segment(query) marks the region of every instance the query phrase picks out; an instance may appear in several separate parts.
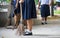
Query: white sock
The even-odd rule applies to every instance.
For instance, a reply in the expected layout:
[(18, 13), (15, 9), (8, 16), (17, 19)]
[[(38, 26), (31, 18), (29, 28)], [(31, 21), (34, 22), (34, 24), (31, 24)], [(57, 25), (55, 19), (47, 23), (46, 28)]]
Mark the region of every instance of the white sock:
[(43, 24), (45, 21), (42, 21)]
[(23, 30), (26, 32), (27, 30), (28, 29)]
[(30, 33), (33, 32), (27, 29), (26, 31)]
[(44, 22), (47, 23), (47, 21)]

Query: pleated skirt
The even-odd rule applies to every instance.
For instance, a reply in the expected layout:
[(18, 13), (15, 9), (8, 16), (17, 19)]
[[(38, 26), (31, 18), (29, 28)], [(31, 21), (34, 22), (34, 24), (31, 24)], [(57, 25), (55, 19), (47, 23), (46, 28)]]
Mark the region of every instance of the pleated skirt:
[(24, 0), (24, 3), (22, 5), (22, 12), (23, 16), (22, 16), (24, 20), (32, 19), (37, 18), (36, 11), (35, 3), (34, 0)]
[(46, 4), (42, 5), (41, 6), (41, 17), (46, 17), (50, 15), (50, 10), (49, 5), (44, 5)]

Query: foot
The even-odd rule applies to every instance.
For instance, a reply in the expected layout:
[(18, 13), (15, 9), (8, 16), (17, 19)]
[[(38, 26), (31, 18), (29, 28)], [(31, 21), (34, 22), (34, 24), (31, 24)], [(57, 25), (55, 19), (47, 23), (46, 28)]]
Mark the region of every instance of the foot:
[(44, 23), (47, 24), (47, 22)]
[(27, 32), (25, 32), (24, 35), (32, 35), (32, 31), (31, 33)]
[(47, 24), (46, 20), (45, 23), (46, 24)]
[(41, 24), (44, 25), (43, 21)]

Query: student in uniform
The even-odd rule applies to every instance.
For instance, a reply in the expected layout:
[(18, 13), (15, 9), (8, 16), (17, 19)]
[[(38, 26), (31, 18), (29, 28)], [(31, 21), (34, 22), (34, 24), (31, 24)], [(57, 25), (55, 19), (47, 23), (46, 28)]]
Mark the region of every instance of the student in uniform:
[[(32, 35), (32, 25), (33, 25), (33, 20), (32, 19), (36, 18), (37, 16), (36, 16), (36, 8), (35, 8), (35, 3), (34, 0), (21, 0), (21, 2), (23, 2), (22, 4), (22, 9), (23, 11), (22, 11), (22, 14), (23, 14), (23, 20), (25, 20), (27, 22), (27, 29), (25, 30), (24, 35)], [(24, 1), (24, 2), (23, 2)]]
[(18, 27), (20, 20), (20, 16), (21, 18), (20, 13), (20, 7), (19, 0), (14, 0), (17, 2), (13, 5), (15, 6), (14, 15), (15, 24), (16, 28)]
[(14, 13), (15, 5), (16, 1), (15, 0), (11, 0), (11, 4), (10, 2), (11, 6), (10, 15), (9, 14), (8, 21), (8, 25), (12, 25), (12, 23), (11, 23), (12, 21), (12, 17), (14, 17)]
[[(14, 13), (15, 25), (17, 28), (20, 22), (21, 16), (20, 5), (19, 1), (21, 0), (16, 0), (16, 3)], [(26, 26), (27, 25), (25, 20), (23, 20), (23, 25)]]
[(47, 18), (50, 14), (50, 10), (49, 6), (51, 5), (51, 0), (39, 0), (38, 6), (39, 4), (38, 8), (39, 8), (41, 4), (41, 10), (39, 11), (41, 11), (42, 23), (43, 24), (47, 24)]

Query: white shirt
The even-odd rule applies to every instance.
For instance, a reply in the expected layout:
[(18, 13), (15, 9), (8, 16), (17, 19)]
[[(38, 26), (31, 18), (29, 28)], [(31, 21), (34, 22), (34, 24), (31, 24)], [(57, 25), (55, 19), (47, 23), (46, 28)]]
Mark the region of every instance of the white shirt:
[(39, 0), (40, 3), (41, 1), (41, 5), (45, 4), (48, 5), (50, 5), (48, 4), (52, 1), (50, 0)]

